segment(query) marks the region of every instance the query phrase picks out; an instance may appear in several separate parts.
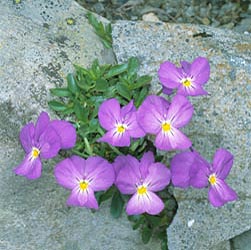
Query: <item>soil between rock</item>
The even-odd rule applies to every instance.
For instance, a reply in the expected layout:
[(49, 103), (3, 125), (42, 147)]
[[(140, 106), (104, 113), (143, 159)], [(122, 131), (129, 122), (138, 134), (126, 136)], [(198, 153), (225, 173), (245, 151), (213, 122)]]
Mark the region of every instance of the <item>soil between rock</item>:
[(153, 21), (159, 20), (164, 22), (183, 23), (202, 24), (217, 27), (232, 29), (238, 32), (251, 32), (251, 4), (249, 0), (209, 0), (205, 1), (195, 0), (188, 0), (186, 1), (178, 0), (102, 0), (75, 0), (81, 5), (87, 9), (96, 13), (106, 18), (111, 21), (120, 20), (144, 20), (150, 12), (150, 17)]

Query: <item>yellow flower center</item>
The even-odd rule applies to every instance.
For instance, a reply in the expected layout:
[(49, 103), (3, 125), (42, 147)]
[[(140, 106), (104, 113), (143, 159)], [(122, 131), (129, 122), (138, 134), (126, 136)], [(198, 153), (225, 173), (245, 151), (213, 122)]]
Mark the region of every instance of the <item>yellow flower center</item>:
[(127, 128), (123, 125), (118, 125), (117, 128), (117, 132), (120, 133), (124, 133), (126, 129)]
[(85, 190), (88, 188), (89, 184), (87, 181), (81, 181), (79, 184), (80, 189), (84, 191)]
[(137, 193), (140, 195), (144, 195), (147, 191), (147, 188), (146, 187), (142, 185), (143, 186), (139, 186), (137, 189)]
[(211, 185), (215, 185), (217, 183), (217, 179), (215, 174), (211, 174), (208, 179), (208, 180)]
[(183, 86), (186, 87), (190, 87), (192, 85), (191, 80), (192, 79), (187, 78), (185, 79), (183, 79), (182, 82)]
[(34, 147), (32, 150), (32, 157), (36, 159), (39, 155), (40, 154), (40, 150), (39, 149)]
[(162, 130), (165, 132), (169, 132), (171, 129), (171, 124), (167, 122), (163, 122), (165, 123), (162, 123)]

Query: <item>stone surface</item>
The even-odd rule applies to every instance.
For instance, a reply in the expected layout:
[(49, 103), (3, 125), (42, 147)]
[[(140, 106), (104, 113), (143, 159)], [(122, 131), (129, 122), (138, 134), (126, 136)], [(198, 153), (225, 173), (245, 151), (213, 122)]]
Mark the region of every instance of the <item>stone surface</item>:
[[(8, 1), (0, 0), (1, 7), (0, 12), (1, 17), (0, 24), (0, 82), (1, 86), (0, 99), (0, 106), (1, 118), (0, 125), (1, 129), (6, 128), (5, 132), (11, 137), (16, 138), (19, 126), (30, 119), (31, 116), (38, 113), (41, 109), (47, 107), (48, 89), (54, 86), (58, 86), (62, 85), (67, 74), (73, 70), (72, 63), (88, 66), (96, 57), (102, 62), (111, 61), (111, 57), (97, 37), (85, 17), (86, 12), (73, 1), (23, 1), (19, 4), (13, 4), (14, 1)], [(72, 17), (75, 21), (75, 25), (67, 25), (67, 19)], [(9, 116), (9, 112), (14, 112), (16, 115)], [(13, 126), (13, 130), (9, 130), (9, 126)]]
[[(18, 141), (19, 128), (28, 122), (36, 119), (41, 110), (47, 110), (48, 89), (52, 87), (65, 84), (65, 75), (72, 71), (72, 63), (88, 66), (96, 57), (102, 62), (111, 62), (112, 58), (102, 45), (85, 18), (85, 11), (74, 2), (69, 0), (45, 1), (23, 1), (18, 5), (14, 5), (12, 1), (1, 0), (0, 17), (0, 129), (0, 249), (7, 250), (78, 250), (82, 249), (89, 250), (108, 250), (117, 249), (126, 250), (130, 249), (137, 250), (158, 249), (160, 243), (154, 241), (146, 246), (142, 243), (139, 234), (132, 230), (130, 223), (125, 217), (115, 220), (109, 215), (108, 204), (103, 204), (100, 210), (94, 213), (86, 209), (66, 207), (65, 202), (69, 192), (56, 185), (53, 174), (53, 167), (59, 159), (44, 161), (42, 178), (32, 181), (13, 174), (12, 169), (21, 162), (24, 153)], [(75, 18), (75, 25), (67, 25), (66, 18)]]
[[(230, 31), (211, 28), (204, 26), (138, 22), (139, 23), (121, 21), (113, 25), (114, 50), (119, 61), (124, 61), (131, 56), (135, 56), (139, 58), (142, 64), (141, 73), (154, 75), (152, 92), (155, 92), (160, 89), (157, 78), (157, 70), (163, 61), (168, 60), (178, 64), (180, 60), (192, 61), (196, 56), (204, 56), (208, 58), (211, 66), (211, 77), (205, 87), (210, 94), (205, 97), (190, 98), (195, 107), (195, 113), (191, 123), (185, 129), (186, 134), (192, 139), (194, 148), (198, 150), (204, 157), (211, 161), (216, 148), (223, 147), (231, 151), (235, 157), (234, 165), (227, 180), (230, 186), (237, 191), (239, 198), (237, 202), (230, 203), (218, 209), (212, 207), (207, 200), (207, 190), (183, 190), (175, 189), (175, 195), (178, 201), (179, 207), (173, 222), (167, 231), (168, 235), (168, 245), (170, 250), (196, 249), (205, 250), (209, 249), (223, 241), (227, 240), (250, 229), (251, 207), (251, 191), (250, 187), (251, 179), (251, 90), (250, 76), (251, 72), (251, 36), (234, 33)], [(194, 224), (188, 228), (188, 222), (194, 219)]]
[(234, 250), (232, 249), (231, 248), (230, 241), (224, 241), (220, 243), (212, 247), (211, 245), (210, 250)]
[(251, 230), (248, 231), (238, 236), (233, 239), (232, 238), (232, 243), (234, 250), (250, 250), (251, 248)]

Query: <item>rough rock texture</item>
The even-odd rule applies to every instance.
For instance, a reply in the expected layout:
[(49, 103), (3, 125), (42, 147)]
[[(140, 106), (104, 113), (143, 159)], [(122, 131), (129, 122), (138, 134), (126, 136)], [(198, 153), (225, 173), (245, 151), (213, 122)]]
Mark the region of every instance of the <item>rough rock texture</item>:
[[(58, 159), (44, 162), (43, 174), (41, 178), (34, 181), (30, 181), (20, 176), (15, 176), (12, 170), (16, 165), (20, 163), (24, 155), (18, 140), (19, 129), (28, 122), (36, 119), (41, 110), (47, 110), (48, 89), (52, 87), (65, 84), (64, 80), (67, 73), (72, 71), (72, 63), (77, 63), (87, 67), (96, 57), (102, 62), (111, 62), (112, 58), (102, 45), (85, 18), (85, 11), (72, 0), (42, 1), (21, 1), (21, 4), (14, 5), (12, 1), (0, 0), (0, 111), (0, 233), (0, 249), (9, 250), (69, 250), (73, 249), (98, 250), (119, 249), (123, 250), (158, 249), (159, 242), (151, 242), (148, 246), (143, 245), (138, 233), (133, 231), (130, 224), (125, 217), (115, 220), (109, 214), (108, 205), (104, 204), (96, 214), (86, 209), (74, 208), (69, 208), (64, 205), (69, 192), (56, 185), (53, 174), (53, 166)], [(75, 25), (67, 25), (66, 18), (75, 18)]]
[[(23, 1), (19, 4), (15, 4), (11, 1), (0, 0), (1, 7), (0, 12), (1, 17), (0, 24), (0, 79), (1, 89), (0, 96), (1, 128), (6, 128), (8, 135), (16, 137), (18, 131), (17, 127), (24, 123), (24, 119), (29, 120), (31, 115), (35, 114), (43, 108), (47, 107), (48, 89), (54, 86), (63, 85), (66, 74), (73, 70), (72, 63), (88, 66), (96, 57), (102, 62), (113, 59), (108, 51), (104, 49), (102, 44), (92, 30), (85, 17), (86, 12), (73, 1)], [(75, 20), (75, 24), (69, 25), (66, 23), (68, 18)], [(13, 132), (10, 133), (9, 126), (13, 126)], [(9, 112), (15, 112), (15, 115), (9, 116)]]
[[(142, 73), (152, 74), (154, 78), (153, 91), (160, 89), (157, 78), (157, 71), (161, 62), (168, 60), (178, 64), (180, 60), (192, 61), (196, 56), (204, 56), (209, 59), (211, 67), (211, 78), (205, 87), (211, 95), (189, 99), (195, 104), (195, 113), (192, 121), (185, 130), (188, 136), (192, 139), (194, 147), (211, 162), (214, 153), (217, 148), (222, 147), (230, 150), (235, 155), (235, 162), (227, 181), (231, 187), (237, 191), (239, 198), (237, 202), (230, 203), (221, 208), (213, 208), (207, 200), (207, 190), (183, 190), (175, 189), (175, 193), (179, 206), (177, 213), (172, 224), (168, 229), (168, 245), (170, 250), (197, 249), (201, 250), (214, 249), (214, 246), (239, 234), (250, 229), (251, 207), (251, 191), (250, 187), (251, 179), (251, 98), (251, 86), (250, 82), (251, 68), (251, 35), (242, 35), (225, 30), (215, 29), (204, 26), (139, 22), (139, 23), (121, 21), (113, 25), (114, 50), (119, 61), (123, 61), (132, 56), (137, 56), (142, 64)], [(187, 222), (194, 220), (193, 226), (189, 227)]]
[(233, 239), (232, 238), (232, 243), (234, 250), (250, 250), (251, 248), (251, 230), (248, 231), (238, 236)]

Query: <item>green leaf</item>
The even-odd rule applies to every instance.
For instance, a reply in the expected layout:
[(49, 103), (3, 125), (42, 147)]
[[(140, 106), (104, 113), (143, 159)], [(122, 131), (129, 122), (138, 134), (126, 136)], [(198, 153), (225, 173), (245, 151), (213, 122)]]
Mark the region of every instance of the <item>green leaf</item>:
[(86, 69), (76, 64), (73, 65), (76, 71), (77, 75), (80, 74), (80, 75), (84, 75), (89, 74), (89, 71)]
[(52, 100), (54, 101), (49, 101), (48, 104), (51, 109), (55, 111), (64, 111), (68, 109), (68, 107), (63, 103), (56, 101)]
[(68, 108), (62, 111), (62, 114), (66, 115), (70, 115), (70, 114), (74, 113), (74, 111), (73, 107), (68, 107)]
[(144, 216), (141, 215), (140, 217), (135, 223), (132, 228), (134, 229), (132, 230), (135, 230), (139, 228), (139, 227), (145, 223), (145, 219)]
[(141, 139), (143, 138), (139, 139), (141, 140), (137, 140), (132, 142), (130, 147), (130, 151), (134, 152), (134, 150), (135, 152), (137, 148), (140, 144), (141, 146), (142, 140)]
[(101, 40), (103, 44), (106, 48), (112, 48), (111, 42), (106, 40), (109, 40), (107, 39), (105, 40), (104, 38), (103, 40)]
[(130, 90), (133, 90), (144, 86), (148, 84), (150, 84), (150, 83), (152, 79), (152, 77), (150, 76), (144, 75), (146, 76), (140, 76), (142, 77), (138, 78), (137, 82), (134, 84), (130, 85)]
[(147, 220), (152, 226), (156, 227), (160, 225), (161, 221), (161, 217), (156, 216), (152, 215), (150, 215), (146, 214), (145, 216)]
[(74, 94), (76, 94), (79, 89), (75, 80), (73, 74), (72, 75), (71, 73), (67, 75), (67, 77), (68, 89)]
[(87, 15), (89, 23), (96, 29), (98, 29), (99, 25), (99, 23), (95, 16), (90, 12), (89, 12), (85, 15)]
[(58, 97), (68, 97), (72, 95), (70, 91), (66, 88), (54, 88), (50, 89), (51, 94)]
[(92, 25), (95, 31), (95, 32), (99, 37), (106, 48), (112, 48), (112, 33), (111, 24), (104, 25), (103, 23), (98, 21), (97, 19), (92, 13), (88, 12), (87, 15), (89, 23)]
[(121, 215), (124, 205), (124, 201), (119, 191), (117, 189), (114, 193), (113, 197), (112, 198), (111, 206), (110, 211), (111, 215), (115, 218), (119, 218)]
[(107, 191), (106, 191), (101, 194), (98, 199), (99, 206), (103, 201), (105, 201), (109, 199), (113, 196), (114, 192), (114, 187), (109, 188)]
[(87, 138), (85, 136), (84, 141), (86, 151), (90, 157), (91, 156), (93, 155), (93, 152), (89, 142)]
[(87, 78), (84, 78), (77, 82), (78, 87), (82, 89), (87, 92), (92, 88), (95, 86), (95, 85), (90, 78), (86, 77)]
[(126, 71), (128, 66), (128, 65), (126, 62), (125, 64), (121, 64), (113, 66), (112, 67), (112, 68), (106, 73), (105, 78), (110, 78), (120, 74)]
[(168, 250), (168, 247), (166, 239), (163, 239), (161, 242), (161, 250)]
[(97, 79), (96, 84), (96, 89), (97, 91), (101, 91), (102, 92), (106, 90), (108, 86), (108, 83), (105, 79), (101, 78), (99, 79)]
[(131, 93), (126, 85), (120, 83), (118, 84), (117, 84), (116, 88), (118, 93), (129, 101), (131, 100)]
[(135, 72), (136, 74), (139, 68), (139, 62), (137, 58), (135, 57), (131, 57), (130, 59), (129, 57), (128, 66), (128, 75), (131, 76), (135, 74)]
[(148, 89), (147, 88), (143, 88), (137, 96), (134, 96), (135, 103), (134, 103), (137, 109), (139, 107), (146, 97), (148, 93)]
[(148, 228), (150, 227), (145, 226), (142, 231), (142, 235), (141, 233), (143, 243), (146, 244), (150, 241), (152, 234), (152, 229)]
[(87, 122), (88, 120), (88, 118), (89, 110), (85, 108), (77, 101), (75, 101), (74, 104), (74, 110), (75, 114), (79, 121), (80, 120), (84, 122)]
[(109, 23), (105, 26), (106, 32), (107, 34), (111, 34), (112, 32), (112, 28), (111, 23)]

